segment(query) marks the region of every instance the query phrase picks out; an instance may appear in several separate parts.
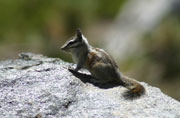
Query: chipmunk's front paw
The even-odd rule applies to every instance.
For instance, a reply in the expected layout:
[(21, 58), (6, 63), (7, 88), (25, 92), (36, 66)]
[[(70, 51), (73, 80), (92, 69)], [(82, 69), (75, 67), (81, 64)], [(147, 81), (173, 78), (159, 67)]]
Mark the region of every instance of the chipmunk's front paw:
[(69, 71), (74, 71), (74, 68), (70, 66), (68, 68)]
[(70, 67), (72, 66), (68, 67), (68, 70), (73, 73), (77, 71), (72, 67)]

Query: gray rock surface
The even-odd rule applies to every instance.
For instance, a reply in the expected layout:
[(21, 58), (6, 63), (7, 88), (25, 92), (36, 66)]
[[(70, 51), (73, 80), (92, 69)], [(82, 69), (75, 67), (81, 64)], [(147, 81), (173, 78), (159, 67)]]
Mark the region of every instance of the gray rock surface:
[(138, 99), (130, 100), (126, 100), (122, 95), (126, 89), (122, 87), (118, 86), (108, 86), (100, 87), (88, 82), (89, 76), (87, 70), (82, 70), (81, 73), (86, 73), (75, 76), (66, 69), (70, 66), (75, 66), (72, 64), (66, 63), (59, 59), (53, 58), (48, 58), (41, 55), (37, 55), (29, 53), (20, 54), (20, 58), (16, 60), (9, 60), (0, 62), (0, 118), (180, 118), (180, 104), (179, 102), (164, 94), (158, 88), (152, 87), (145, 83), (141, 83), (146, 87), (146, 94)]

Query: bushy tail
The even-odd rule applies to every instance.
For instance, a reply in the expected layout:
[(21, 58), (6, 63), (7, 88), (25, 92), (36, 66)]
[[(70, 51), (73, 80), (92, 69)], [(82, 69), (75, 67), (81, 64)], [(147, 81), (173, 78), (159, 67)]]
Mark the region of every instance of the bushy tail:
[(144, 93), (145, 95), (145, 88), (139, 83), (135, 80), (123, 75), (122, 74), (121, 79), (123, 82), (123, 86), (127, 88), (129, 90), (127, 91), (122, 95), (127, 99), (134, 99), (139, 97), (143, 95)]

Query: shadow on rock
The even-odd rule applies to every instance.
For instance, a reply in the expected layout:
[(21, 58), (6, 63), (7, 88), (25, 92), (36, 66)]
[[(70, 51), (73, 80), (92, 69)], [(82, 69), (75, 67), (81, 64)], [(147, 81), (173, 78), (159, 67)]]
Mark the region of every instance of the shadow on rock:
[(84, 83), (89, 83), (93, 84), (93, 85), (103, 89), (106, 89), (116, 87), (121, 85), (119, 83), (115, 81), (104, 83), (94, 83), (96, 82), (92, 81), (96, 79), (90, 75), (78, 72), (74, 71), (69, 69), (69, 70), (74, 76), (78, 78)]

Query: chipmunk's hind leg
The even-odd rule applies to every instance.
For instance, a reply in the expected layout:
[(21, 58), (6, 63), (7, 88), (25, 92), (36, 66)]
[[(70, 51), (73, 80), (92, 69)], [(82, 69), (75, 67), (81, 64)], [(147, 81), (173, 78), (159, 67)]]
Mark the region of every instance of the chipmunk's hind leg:
[(100, 83), (106, 83), (114, 81), (114, 79), (113, 79), (115, 74), (112, 69), (111, 65), (102, 63), (95, 63), (97, 64), (93, 65), (91, 70), (93, 70), (91, 72), (92, 76), (96, 78), (95, 82), (96, 81)]

